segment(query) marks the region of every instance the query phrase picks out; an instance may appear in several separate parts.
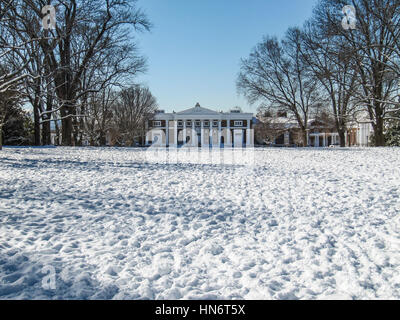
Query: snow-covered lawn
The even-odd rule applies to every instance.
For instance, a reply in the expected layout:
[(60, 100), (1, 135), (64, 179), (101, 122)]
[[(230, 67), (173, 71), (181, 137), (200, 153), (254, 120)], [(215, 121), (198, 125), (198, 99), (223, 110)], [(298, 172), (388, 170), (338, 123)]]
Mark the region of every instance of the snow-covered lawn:
[[(178, 162), (174, 153), (146, 151), (141, 149), (100, 149), (78, 148), (32, 149), (5, 148), (0, 153), (0, 299), (145, 299), (291, 299), (338, 298), (351, 299), (400, 298), (400, 149), (259, 149), (254, 151), (214, 152), (181, 151)], [(56, 289), (42, 288), (42, 280), (55, 269)]]

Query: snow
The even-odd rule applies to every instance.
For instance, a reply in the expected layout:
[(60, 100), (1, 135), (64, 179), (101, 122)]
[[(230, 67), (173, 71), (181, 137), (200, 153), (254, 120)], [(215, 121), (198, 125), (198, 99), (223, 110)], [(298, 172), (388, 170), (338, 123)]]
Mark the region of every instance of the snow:
[[(5, 148), (0, 153), (0, 299), (400, 299), (400, 149), (265, 149), (226, 151), (181, 150), (177, 153), (160, 150), (96, 148)], [(43, 281), (53, 267), (55, 274), (55, 289), (44, 286)]]

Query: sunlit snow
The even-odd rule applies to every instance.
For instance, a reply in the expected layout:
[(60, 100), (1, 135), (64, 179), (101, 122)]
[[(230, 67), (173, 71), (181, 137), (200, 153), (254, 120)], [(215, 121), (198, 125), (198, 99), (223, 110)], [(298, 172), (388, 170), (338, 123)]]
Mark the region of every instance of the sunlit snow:
[[(280, 299), (351, 299), (400, 298), (400, 149), (271, 149), (210, 151), (182, 150), (175, 152), (104, 148), (4, 148), (0, 153), (0, 299)], [(53, 267), (55, 272), (55, 288), (45, 287), (44, 280)]]

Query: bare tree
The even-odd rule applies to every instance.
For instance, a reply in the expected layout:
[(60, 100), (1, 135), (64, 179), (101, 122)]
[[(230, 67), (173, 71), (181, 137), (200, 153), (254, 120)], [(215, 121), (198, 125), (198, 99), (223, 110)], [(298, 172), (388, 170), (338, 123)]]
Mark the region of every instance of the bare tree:
[(111, 108), (116, 98), (115, 92), (118, 88), (123, 89), (127, 83), (132, 83), (137, 74), (146, 71), (146, 63), (144, 58), (136, 54), (136, 49), (133, 44), (128, 46), (122, 46), (114, 45), (109, 47), (104, 53), (91, 63), (90, 67), (86, 69), (82, 76), (82, 92), (85, 93), (80, 96), (78, 113), (83, 116), (74, 120), (74, 130), (75, 139), (79, 145), (82, 143), (82, 137), (86, 135), (93, 144), (105, 145), (105, 134), (110, 128), (110, 114), (112, 114)]
[(148, 88), (142, 87), (137, 85), (121, 91), (113, 112), (114, 114), (115, 128), (117, 129), (120, 140), (125, 145), (133, 146), (135, 141), (143, 137), (145, 122), (153, 116), (157, 109), (157, 103), (155, 97), (153, 96)]
[[(381, 25), (386, 27), (388, 32), (391, 39), (394, 43), (393, 51), (394, 51), (392, 56), (387, 56), (388, 61), (387, 66), (391, 71), (398, 82), (398, 89), (400, 90), (400, 7), (398, 1), (388, 1), (385, 7), (380, 10), (372, 11), (370, 10), (375, 19), (378, 20)], [(395, 94), (392, 99), (386, 101), (384, 102), (390, 106), (386, 110), (385, 120), (394, 121), (400, 120), (400, 99), (393, 98), (397, 95)], [(397, 94), (400, 95), (400, 91), (397, 90)]]
[(83, 119), (83, 134), (91, 146), (104, 146), (106, 143), (106, 135), (114, 127), (113, 118), (113, 111), (118, 95), (111, 87), (107, 87), (99, 92), (90, 93), (85, 105), (85, 116)]
[(10, 56), (14, 56), (22, 49), (26, 42), (19, 39), (12, 33), (11, 21), (9, 18), (8, 14), (16, 4), (18, 0), (4, 0), (0, 2), (0, 63), (7, 68), (1, 68), (0, 73), (0, 94), (7, 92), (12, 87), (16, 84), (20, 84), (28, 75), (24, 70), (27, 64), (22, 63), (12, 69), (10, 65), (6, 64), (6, 61), (10, 59)]
[[(52, 80), (43, 84), (47, 85), (51, 84), (55, 94), (48, 95), (50, 104), (56, 102), (57, 106), (48, 110), (42, 110), (42, 124), (51, 120), (49, 114), (60, 114), (58, 120), (62, 122), (62, 144), (67, 145), (74, 145), (77, 139), (80, 125), (76, 117), (81, 117), (84, 105), (80, 104), (85, 95), (92, 91), (99, 90), (98, 86), (88, 86), (83, 79), (89, 68), (98, 68), (112, 48), (124, 48), (125, 54), (137, 57), (131, 47), (134, 43), (132, 36), (136, 30), (149, 30), (150, 24), (145, 15), (136, 6), (136, 1), (120, 0), (77, 0), (63, 1), (59, 0), (52, 2), (57, 10), (57, 21), (55, 29), (43, 29), (32, 28), (30, 24), (32, 19), (39, 21), (43, 18), (42, 9), (49, 2), (44, 0), (24, 0), (13, 6), (7, 11), (6, 16), (15, 22), (16, 28), (22, 35), (31, 41), (38, 39), (41, 51), (43, 52), (46, 72), (52, 76)], [(141, 63), (144, 61), (136, 59), (135, 63)]]
[(357, 73), (352, 62), (352, 49), (340, 42), (337, 36), (327, 33), (319, 28), (319, 17), (316, 15), (313, 19), (307, 22), (301, 32), (303, 37), (302, 56), (315, 78), (321, 83), (321, 93), (327, 95), (331, 105), (331, 113), (334, 118), (336, 129), (339, 135), (340, 143), (341, 147), (345, 147), (345, 136), (348, 124), (351, 119), (354, 109), (353, 98), (356, 88)]
[(6, 107), (4, 103), (0, 100), (0, 150), (2, 150), (3, 138), (3, 128), (5, 120), (6, 114)]
[(310, 74), (301, 56), (300, 48), (302, 39), (300, 32), (296, 29), (289, 29), (284, 40), (280, 42), (275, 38), (267, 37), (260, 43), (256, 47), (251, 53), (249, 58), (242, 60), (241, 69), (237, 83), (238, 91), (246, 96), (251, 103), (259, 101), (269, 104), (274, 109), (287, 111), (290, 116), (297, 121), (298, 125), (301, 130), (302, 134), (303, 145), (307, 145), (307, 131), (310, 114), (319, 102), (317, 81)]
[(342, 23), (343, 16), (341, 13), (344, 6), (348, 5), (347, 1), (341, 0), (321, 0), (315, 12), (319, 17), (321, 29), (341, 37), (342, 42), (351, 48), (353, 61), (357, 75), (357, 83), (361, 88), (360, 92), (355, 91), (352, 96), (368, 114), (374, 130), (374, 138), (376, 147), (385, 145), (384, 130), (385, 121), (391, 118), (393, 113), (398, 109), (397, 95), (398, 91), (398, 73), (394, 72), (398, 67), (399, 56), (397, 51), (399, 30), (395, 28), (399, 23), (399, 6), (397, 0), (353, 0), (349, 3), (354, 7), (357, 15), (357, 23), (354, 29), (343, 28)]

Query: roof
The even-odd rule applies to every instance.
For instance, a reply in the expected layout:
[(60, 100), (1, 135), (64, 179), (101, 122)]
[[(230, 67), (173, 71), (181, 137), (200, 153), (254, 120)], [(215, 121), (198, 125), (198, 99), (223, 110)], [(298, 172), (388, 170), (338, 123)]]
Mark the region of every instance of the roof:
[(298, 127), (298, 125), (297, 121), (286, 117), (264, 117), (260, 119), (261, 124), (262, 123), (268, 123), (269, 125), (282, 126), (280, 127), (290, 128), (294, 128)]
[(158, 113), (154, 116), (156, 120), (183, 120), (193, 118), (201, 120), (207, 119), (208, 120), (212, 119), (216, 120), (219, 119), (240, 120), (249, 119), (253, 118), (253, 113), (243, 113), (219, 112), (209, 109), (201, 107), (198, 102), (195, 107), (184, 110), (180, 112), (166, 113)]
[(199, 103), (197, 103), (195, 107), (176, 113), (179, 115), (191, 114), (208, 115), (219, 115), (219, 113), (210, 109), (205, 108), (201, 107)]

